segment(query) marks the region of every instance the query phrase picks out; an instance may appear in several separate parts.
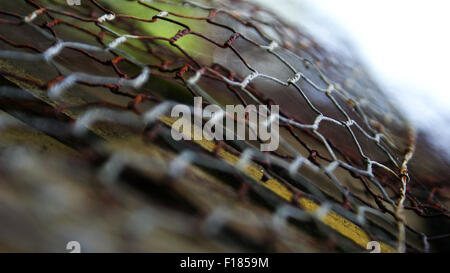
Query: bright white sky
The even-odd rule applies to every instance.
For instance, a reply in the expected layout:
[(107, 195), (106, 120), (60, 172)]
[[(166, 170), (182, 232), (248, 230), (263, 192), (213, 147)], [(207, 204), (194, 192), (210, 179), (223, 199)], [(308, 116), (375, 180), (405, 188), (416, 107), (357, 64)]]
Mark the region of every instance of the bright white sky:
[[(450, 139), (450, 67), (450, 1), (444, 0), (300, 0), (258, 0), (270, 8), (277, 9), (279, 13), (287, 18), (292, 22), (297, 22), (301, 24), (309, 19), (319, 25), (325, 21), (325, 29), (332, 34), (338, 33), (335, 28), (339, 28), (354, 46), (357, 52), (384, 90), (396, 98), (409, 118), (419, 127), (425, 129), (434, 128), (433, 135), (438, 137), (446, 150)], [(301, 12), (308, 7), (308, 13)]]

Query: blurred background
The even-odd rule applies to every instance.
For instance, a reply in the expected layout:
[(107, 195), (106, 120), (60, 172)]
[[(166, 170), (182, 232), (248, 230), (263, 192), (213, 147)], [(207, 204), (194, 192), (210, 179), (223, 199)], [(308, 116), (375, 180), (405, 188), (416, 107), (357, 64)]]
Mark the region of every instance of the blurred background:
[(450, 138), (450, 130), (444, 129), (450, 126), (450, 96), (448, 80), (448, 65), (450, 61), (450, 39), (447, 34), (450, 21), (448, 14), (450, 7), (450, 2), (437, 0), (425, 1), (415, 0), (411, 1), (403, 0), (390, 1), (386, 0), (372, 1), (344, 0), (337, 1), (329, 0), (281, 0), (276, 2), (268, 0), (256, 0), (275, 10), (284, 18), (292, 23), (314, 30), (314, 34), (322, 38), (321, 42), (326, 43), (338, 50), (350, 50), (352, 54), (357, 54), (380, 86), (416, 126), (430, 137), (430, 141), (438, 149), (450, 155), (448, 145)]
[[(30, 1), (0, 1), (0, 219), (0, 252), (47, 251), (66, 252), (69, 241), (79, 242), (82, 252), (364, 252), (371, 240), (382, 242), (381, 251), (433, 252), (449, 250), (450, 156), (445, 156), (450, 132), (444, 128), (450, 124), (445, 65), (449, 60), (445, 2), (370, 1), (254, 0), (268, 8), (264, 9), (243, 0), (195, 0), (195, 6), (183, 0), (141, 2), (121, 0), (82, 1), (82, 6), (70, 7), (63, 1), (46, 0)], [(309, 125), (318, 118), (317, 111), (334, 121), (314, 130), (284, 126), (282, 133), (290, 146), (266, 157), (255, 150), (255, 143), (244, 141), (217, 142), (189, 141), (175, 142), (170, 133), (173, 120), (159, 113), (160, 120), (147, 122), (146, 118), (168, 100), (189, 104), (196, 93), (225, 104), (259, 103), (267, 98), (281, 107), (288, 117)], [(342, 113), (379, 136), (383, 132), (382, 142), (362, 131), (353, 136), (335, 122), (343, 118)], [(263, 77), (253, 79), (246, 89), (229, 86), (227, 78), (243, 83), (251, 71), (245, 63), (251, 64)], [(123, 85), (123, 79), (145, 75), (141, 62), (151, 67), (151, 75), (143, 86)], [(55, 41), (78, 42), (48, 58), (41, 52), (53, 52)], [(296, 87), (278, 83), (288, 81), (294, 73), (305, 75)], [(419, 129), (416, 135), (397, 110), (401, 110)], [(326, 78), (346, 90), (329, 94), (330, 82)], [(271, 40), (282, 46), (274, 51), (265, 49)], [(115, 19), (102, 21), (105, 14), (116, 14)], [(86, 52), (87, 45), (100, 47), (94, 52)], [(255, 26), (269, 33), (268, 37), (255, 30)], [(337, 167), (333, 153), (344, 165)], [(407, 198), (405, 204), (401, 200), (403, 187)], [(215, 5), (213, 11), (198, 4)], [(251, 37), (251, 44), (238, 37)], [(65, 94), (51, 96), (58, 89)], [(406, 225), (399, 221), (404, 214)]]

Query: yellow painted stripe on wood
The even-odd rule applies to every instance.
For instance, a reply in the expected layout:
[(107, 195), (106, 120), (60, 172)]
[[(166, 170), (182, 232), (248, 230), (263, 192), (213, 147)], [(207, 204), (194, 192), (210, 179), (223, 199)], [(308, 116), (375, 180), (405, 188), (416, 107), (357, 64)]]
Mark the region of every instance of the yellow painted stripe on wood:
[[(342, 235), (351, 240), (360, 246), (365, 249), (369, 241), (371, 241), (369, 236), (362, 228), (338, 214), (332, 211), (330, 211), (322, 220), (323, 223), (335, 230)], [(294, 197), (294, 195), (292, 191), (275, 179), (269, 179), (264, 182), (261, 180), (263, 176), (262, 167), (258, 167), (255, 163), (251, 163), (244, 172), (256, 181), (276, 194), (290, 203)], [(301, 196), (297, 201), (304, 210), (310, 213), (314, 213), (320, 206), (312, 200)], [(218, 156), (222, 158), (234, 166), (238, 162), (239, 158), (223, 149), (218, 151)], [(210, 152), (214, 150), (215, 146), (214, 142), (203, 139), (204, 140), (192, 140), (204, 149)], [(381, 252), (386, 253), (391, 253), (396, 252), (392, 247), (380, 241)], [(161, 117), (160, 120), (170, 127), (178, 118), (165, 117)]]

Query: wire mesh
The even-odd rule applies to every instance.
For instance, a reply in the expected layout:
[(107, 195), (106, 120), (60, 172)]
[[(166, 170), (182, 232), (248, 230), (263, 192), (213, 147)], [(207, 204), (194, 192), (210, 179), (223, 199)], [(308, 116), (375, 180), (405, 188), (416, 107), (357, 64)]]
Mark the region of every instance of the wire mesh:
[[(53, 181), (58, 177), (80, 181), (74, 174), (100, 181), (113, 196), (128, 204), (134, 198), (111, 186), (118, 180), (135, 180), (147, 175), (165, 195), (175, 194), (180, 205), (169, 205), (159, 200), (150, 206), (142, 200), (127, 220), (123, 232), (143, 236), (154, 226), (161, 226), (178, 234), (201, 234), (211, 240), (221, 234), (233, 237), (239, 246), (273, 251), (358, 250), (372, 240), (383, 242), (382, 251), (429, 250), (429, 240), (421, 227), (429, 217), (449, 217), (448, 210), (441, 200), (449, 189), (444, 185), (429, 185), (412, 175), (408, 164), (415, 152), (416, 132), (370, 79), (356, 59), (323, 48), (306, 31), (291, 26), (272, 11), (244, 1), (82, 1), (82, 6), (70, 6), (64, 1), (26, 1), (0, 4), (1, 75), (17, 85), (1, 88), (2, 108), (5, 112), (27, 109), (26, 123), (83, 153), (83, 163), (72, 164), (73, 172), (57, 163), (40, 162), (38, 153), (9, 148), (2, 156), (2, 175), (5, 180), (14, 180), (26, 173), (29, 179), (36, 176)], [(193, 95), (202, 97), (205, 104), (280, 105), (280, 149), (265, 153), (259, 151), (256, 144), (248, 141), (174, 141), (170, 134), (171, 119), (167, 117), (174, 104), (191, 104)], [(193, 171), (193, 165), (221, 176), (205, 180), (222, 180), (222, 184), (237, 184), (238, 206), (226, 198), (218, 197), (229, 193), (212, 194), (198, 185), (193, 177), (206, 176)], [(253, 194), (270, 208), (268, 212), (243, 200)], [(157, 148), (169, 147), (173, 154), (165, 159), (148, 150)], [(4, 116), (0, 121), (1, 128), (21, 127)], [(213, 240), (222, 246), (204, 246), (211, 251), (225, 249), (222, 238)], [(183, 201), (196, 208), (195, 217), (183, 210)], [(266, 230), (263, 236), (252, 235), (246, 228)], [(124, 148), (142, 138), (138, 151)], [(121, 139), (120, 145), (107, 146), (102, 141), (114, 142)], [(59, 159), (69, 164), (78, 156)], [(116, 209), (113, 217), (121, 218), (123, 213)], [(314, 223), (312, 238), (307, 227)], [(51, 164), (52, 174), (45, 171), (46, 166)], [(212, 195), (218, 200), (205, 202)], [(191, 198), (185, 188), (196, 196)], [(140, 149), (150, 153), (143, 156)]]

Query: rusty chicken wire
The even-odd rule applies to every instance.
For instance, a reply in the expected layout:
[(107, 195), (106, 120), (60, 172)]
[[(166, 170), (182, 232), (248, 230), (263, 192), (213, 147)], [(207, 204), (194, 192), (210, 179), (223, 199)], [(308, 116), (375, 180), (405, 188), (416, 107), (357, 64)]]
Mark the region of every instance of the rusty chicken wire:
[[(73, 126), (60, 126), (38, 113), (31, 119), (31, 123), (47, 123), (47, 130), (54, 134), (83, 139), (89, 127), (100, 121), (125, 125), (145, 135), (150, 131), (170, 144), (180, 154), (160, 169), (167, 169), (166, 179), (177, 181), (192, 164), (226, 173), (253, 187), (257, 187), (245, 171), (251, 164), (259, 164), (267, 177), (282, 181), (299, 196), (306, 196), (321, 205), (316, 214), (308, 214), (297, 205), (275, 202), (276, 212), (270, 221), (278, 224), (279, 219), (295, 218), (299, 221), (313, 222), (328, 235), (321, 220), (329, 211), (333, 211), (362, 227), (374, 240), (379, 238), (403, 253), (406, 249), (406, 235), (408, 231), (416, 234), (423, 240), (420, 249), (428, 251), (428, 237), (408, 223), (405, 210), (414, 212), (419, 217), (449, 216), (448, 210), (438, 199), (440, 189), (435, 188), (424, 191), (421, 183), (409, 176), (408, 163), (415, 151), (415, 132), (360, 67), (356, 60), (328, 51), (315, 42), (312, 36), (287, 24), (276, 14), (255, 4), (238, 1), (122, 1), (82, 1), (82, 6), (69, 6), (63, 1), (27, 1), (20, 4), (20, 12), (14, 12), (12, 4), (2, 4), (0, 24), (11, 29), (0, 31), (0, 39), (3, 43), (0, 58), (17, 63), (45, 63), (49, 72), (44, 79), (27, 76), (1, 68), (0, 74), (43, 91), (38, 94), (45, 101), (50, 102), (57, 112), (74, 111), (76, 120)], [(189, 144), (174, 143), (167, 129), (160, 126), (160, 118), (168, 114), (173, 105), (183, 103), (189, 104), (191, 96), (201, 96), (207, 104), (233, 104), (280, 105), (281, 149), (268, 153), (260, 153), (253, 143), (242, 141), (226, 142), (216, 141), (215, 153), (203, 153)], [(108, 155), (100, 174), (101, 180), (116, 180), (126, 165), (141, 167), (143, 161), (130, 159), (124, 152)], [(225, 207), (218, 205), (204, 223), (218, 229), (232, 217)], [(367, 220), (369, 214), (396, 228), (392, 236), (386, 235)], [(240, 158), (235, 165), (226, 164), (216, 153), (221, 148)], [(15, 88), (3, 86), (1, 95), (10, 100), (23, 100)], [(74, 100), (78, 95), (78, 86), (88, 87), (91, 93), (89, 99)], [(70, 53), (90, 60), (87, 66), (78, 63)], [(268, 203), (273, 203), (271, 193), (257, 191)], [(20, 35), (20, 29), (33, 34), (33, 42)], [(173, 87), (180, 95), (169, 93), (161, 82)], [(110, 93), (95, 94), (96, 90), (106, 88)], [(323, 188), (325, 184), (336, 190), (337, 194)], [(8, 126), (5, 118), (1, 126)], [(275, 228), (276, 233), (284, 230)]]

